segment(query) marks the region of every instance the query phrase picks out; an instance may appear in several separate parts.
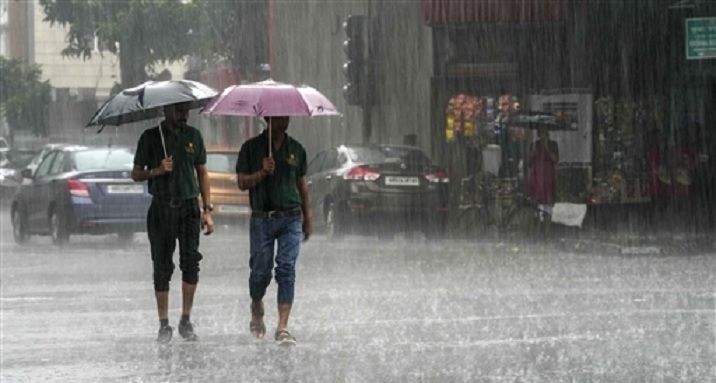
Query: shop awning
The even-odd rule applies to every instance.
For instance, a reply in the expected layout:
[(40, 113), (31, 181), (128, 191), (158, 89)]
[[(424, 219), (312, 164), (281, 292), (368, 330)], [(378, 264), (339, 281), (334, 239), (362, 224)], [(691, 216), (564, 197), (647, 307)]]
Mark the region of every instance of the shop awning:
[(423, 21), (428, 25), (448, 24), (486, 23), (509, 22), (546, 22), (563, 20), (566, 10), (566, 0), (422, 0)]

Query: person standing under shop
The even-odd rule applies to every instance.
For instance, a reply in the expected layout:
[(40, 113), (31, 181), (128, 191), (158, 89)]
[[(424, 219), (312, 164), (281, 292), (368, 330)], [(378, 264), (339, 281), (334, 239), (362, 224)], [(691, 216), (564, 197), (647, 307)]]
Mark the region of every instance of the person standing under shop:
[[(153, 197), (147, 216), (147, 227), (153, 265), (153, 281), (160, 325), (157, 339), (161, 344), (171, 341), (173, 329), (168, 322), (168, 300), (170, 281), (175, 267), (173, 256), (178, 240), (180, 268), (182, 275), (182, 315), (178, 325), (178, 332), (186, 340), (197, 340), (190, 317), (199, 275), (199, 263), (203, 256), (198, 250), (200, 233), (203, 227), (207, 236), (214, 230), (209, 182), (206, 164), (206, 150), (200, 130), (187, 125), (190, 107), (187, 103), (168, 105), (164, 108), (165, 120), (157, 127), (144, 131), (138, 142), (131, 178), (136, 182), (148, 181), (150, 193)], [(203, 213), (199, 206), (199, 193), (203, 203)]]
[(529, 157), (530, 168), (527, 183), (527, 195), (538, 204), (541, 212), (541, 229), (545, 237), (550, 236), (551, 217), (552, 211), (556, 198), (556, 165), (559, 160), (559, 151), (558, 144), (549, 138), (548, 127), (541, 127), (537, 129), (538, 140), (530, 146)]
[[(278, 345), (296, 345), (296, 339), (287, 329), (295, 291), (296, 263), (300, 252), (301, 240), (308, 240), (312, 232), (312, 219), (306, 179), (306, 151), (298, 141), (286, 134), (290, 118), (285, 117), (267, 117), (268, 128), (242, 145), (236, 166), (238, 188), (242, 190), (249, 190), (250, 204), (252, 211), (250, 226), (249, 290), (251, 301), (250, 333), (258, 339), (262, 339), (267, 331), (263, 320), (264, 312), (263, 298), (270, 283), (273, 270), (278, 287), (277, 296), (278, 322), (274, 335)], [(274, 255), (274, 244), (278, 247)]]
[(698, 152), (698, 143), (695, 128), (687, 126), (684, 130), (678, 132), (672, 158), (674, 166), (674, 173), (672, 179), (673, 204), (672, 211), (679, 222), (680, 227), (690, 232), (698, 229), (698, 224), (701, 212), (704, 210), (704, 206), (699, 206), (698, 200), (699, 196), (698, 192), (701, 187), (700, 182), (695, 180)]

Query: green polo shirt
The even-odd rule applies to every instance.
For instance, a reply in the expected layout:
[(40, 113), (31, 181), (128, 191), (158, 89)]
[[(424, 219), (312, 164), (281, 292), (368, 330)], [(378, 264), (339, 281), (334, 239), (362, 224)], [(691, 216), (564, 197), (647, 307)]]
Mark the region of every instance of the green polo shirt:
[[(194, 166), (206, 164), (206, 150), (201, 133), (198, 129), (190, 126), (184, 126), (177, 135), (163, 125), (163, 130), (167, 153), (173, 160), (173, 171), (149, 180), (149, 193), (156, 197), (178, 200), (196, 198), (200, 191)], [(159, 127), (144, 130), (139, 140), (133, 164), (148, 168), (155, 168), (161, 165), (164, 154)]]
[[(305, 176), (307, 167), (306, 160), (306, 152), (303, 146), (296, 140), (287, 135), (279, 149), (274, 151), (273, 156), (276, 163), (274, 174), (266, 177), (253, 188), (249, 190), (250, 204), (253, 211), (276, 211), (293, 209), (301, 206), (301, 199), (297, 185), (298, 178)], [(236, 173), (251, 174), (257, 172), (262, 168), (264, 158), (268, 157), (268, 135), (265, 129), (263, 133), (246, 141), (241, 147), (236, 166)]]

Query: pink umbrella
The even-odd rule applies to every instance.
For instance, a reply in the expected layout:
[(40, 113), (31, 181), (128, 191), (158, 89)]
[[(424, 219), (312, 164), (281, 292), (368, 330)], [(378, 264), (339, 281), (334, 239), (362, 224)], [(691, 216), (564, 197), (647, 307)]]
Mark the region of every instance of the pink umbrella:
[(229, 86), (207, 104), (201, 112), (213, 116), (248, 116), (259, 117), (282, 116), (317, 116), (336, 115), (340, 114), (330, 100), (314, 88), (305, 85), (299, 86), (276, 82), (270, 79), (265, 81), (249, 84)]
[[(247, 84), (230, 86), (225, 89), (205, 106), (201, 113), (213, 116), (240, 116), (263, 117), (294, 116), (320, 116), (341, 115), (331, 101), (317, 90), (306, 85), (298, 86), (277, 82), (269, 79), (264, 81)], [(271, 130), (269, 125), (269, 154), (271, 154)]]

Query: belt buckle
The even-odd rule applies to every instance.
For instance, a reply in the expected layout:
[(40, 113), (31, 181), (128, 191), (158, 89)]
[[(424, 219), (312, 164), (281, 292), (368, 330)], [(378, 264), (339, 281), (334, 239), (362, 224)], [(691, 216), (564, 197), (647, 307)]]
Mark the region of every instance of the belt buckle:
[(182, 201), (178, 200), (170, 200), (169, 202), (169, 206), (172, 208), (177, 208), (181, 207), (182, 203)]
[(267, 217), (270, 219), (273, 219), (277, 217), (279, 212), (277, 211), (270, 211), (267, 213)]

